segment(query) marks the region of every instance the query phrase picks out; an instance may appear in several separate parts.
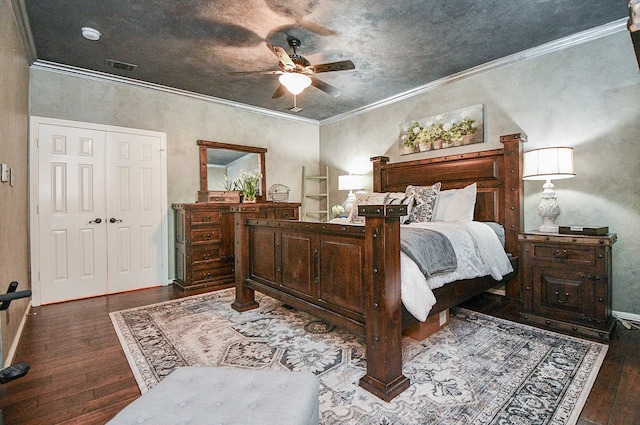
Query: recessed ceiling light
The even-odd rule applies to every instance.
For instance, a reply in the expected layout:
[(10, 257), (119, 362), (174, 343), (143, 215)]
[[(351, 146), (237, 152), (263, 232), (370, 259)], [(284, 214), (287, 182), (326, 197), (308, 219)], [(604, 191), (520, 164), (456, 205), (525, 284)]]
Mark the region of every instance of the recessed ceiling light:
[(101, 35), (101, 33), (97, 30), (93, 28), (89, 27), (84, 27), (80, 30), (82, 31), (82, 35), (87, 39), (92, 41), (96, 41), (100, 39)]

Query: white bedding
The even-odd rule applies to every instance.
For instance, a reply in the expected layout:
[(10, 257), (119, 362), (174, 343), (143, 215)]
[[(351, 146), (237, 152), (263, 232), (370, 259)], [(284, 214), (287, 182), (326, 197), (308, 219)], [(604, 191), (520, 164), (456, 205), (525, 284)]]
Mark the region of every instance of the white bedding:
[(407, 226), (435, 230), (445, 235), (450, 241), (456, 253), (458, 265), (456, 271), (433, 276), (427, 280), (413, 261), (401, 251), (401, 291), (403, 304), (410, 313), (420, 321), (424, 321), (436, 301), (432, 290), (454, 281), (489, 275), (498, 280), (513, 270), (508, 258), (494, 230), (484, 223), (472, 221), (473, 222), (435, 222), (413, 223)]

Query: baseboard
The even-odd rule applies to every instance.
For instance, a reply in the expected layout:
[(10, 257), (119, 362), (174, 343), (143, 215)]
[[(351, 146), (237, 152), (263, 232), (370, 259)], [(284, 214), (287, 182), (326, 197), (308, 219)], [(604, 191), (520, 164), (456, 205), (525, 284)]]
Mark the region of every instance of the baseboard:
[(617, 311), (614, 310), (612, 313), (614, 317), (615, 317), (622, 320), (637, 323), (635, 324), (640, 324), (640, 315), (632, 313)]
[[(3, 364), (3, 368), (11, 365), (14, 363), (14, 359), (20, 339), (24, 330), (26, 323), (27, 316), (29, 315), (32, 307), (30, 302), (23, 316), (14, 338), (11, 345), (6, 358)], [(2, 425), (1, 421), (0, 425)]]

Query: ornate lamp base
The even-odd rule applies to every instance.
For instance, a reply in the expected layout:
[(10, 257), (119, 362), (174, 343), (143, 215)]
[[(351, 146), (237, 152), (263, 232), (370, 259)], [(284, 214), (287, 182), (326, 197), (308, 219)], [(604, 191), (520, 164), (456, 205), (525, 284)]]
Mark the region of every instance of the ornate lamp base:
[(356, 197), (350, 189), (346, 202), (345, 200), (345, 204), (344, 206), (345, 210), (345, 213), (349, 216), (351, 212), (354, 203), (356, 199)]
[(538, 206), (538, 213), (542, 219), (542, 223), (538, 229), (540, 232), (551, 233), (558, 233), (558, 226), (556, 223), (556, 219), (560, 214), (561, 210), (557, 200), (557, 196), (555, 192), (553, 183), (548, 179), (543, 186), (543, 191), (540, 202)]

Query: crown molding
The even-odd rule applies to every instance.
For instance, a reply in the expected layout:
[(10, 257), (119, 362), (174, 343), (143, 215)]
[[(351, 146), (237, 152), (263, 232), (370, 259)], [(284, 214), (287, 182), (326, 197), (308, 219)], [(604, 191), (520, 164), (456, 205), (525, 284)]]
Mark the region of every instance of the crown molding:
[(24, 0), (10, 0), (10, 5), (13, 11), (14, 18), (20, 35), (25, 53), (30, 64), (33, 64), (37, 59), (37, 54), (25, 6)]
[(626, 30), (627, 17), (613, 22), (544, 44), (540, 46), (510, 55), (440, 79), (382, 100), (333, 117), (321, 120), (320, 125), (328, 125), (349, 118), (423, 94), (447, 84), (492, 70), (507, 66), (571, 47), (601, 38), (621, 31)]
[(77, 67), (57, 63), (43, 60), (36, 60), (31, 66), (32, 69), (58, 73), (81, 78), (106, 82), (113, 82), (138, 87), (151, 89), (168, 93), (192, 98), (207, 101), (261, 115), (278, 118), (315, 125), (319, 126), (319, 121), (307, 118), (293, 116), (284, 112), (280, 112), (215, 97), (166, 86), (125, 77)]

